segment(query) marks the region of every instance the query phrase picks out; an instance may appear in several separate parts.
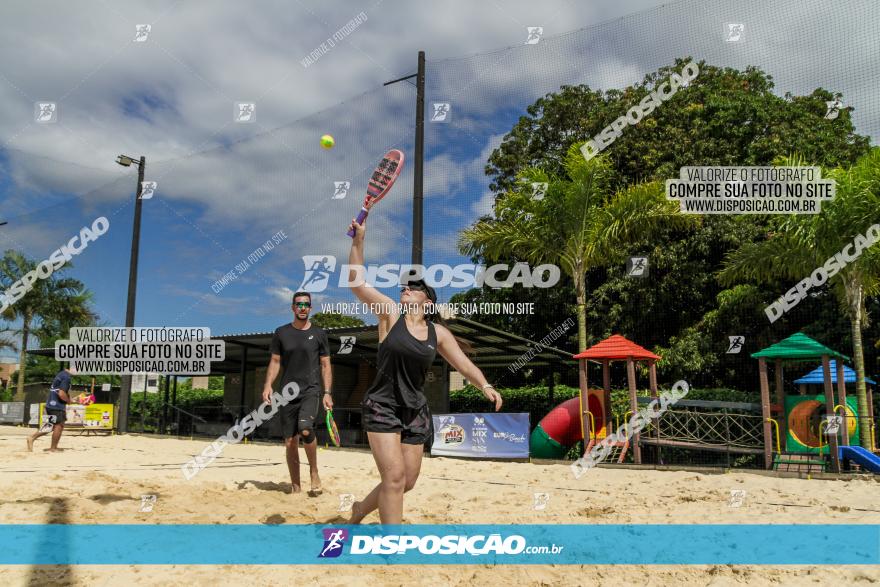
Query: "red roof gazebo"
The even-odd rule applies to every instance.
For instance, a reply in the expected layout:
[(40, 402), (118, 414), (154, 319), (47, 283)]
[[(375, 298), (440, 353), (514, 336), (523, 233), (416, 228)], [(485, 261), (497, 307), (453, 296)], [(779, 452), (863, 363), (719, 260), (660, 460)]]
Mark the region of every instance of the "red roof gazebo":
[[(579, 381), (581, 408), (580, 412), (585, 452), (587, 448), (587, 440), (593, 432), (585, 429), (585, 422), (589, 422), (588, 407), (588, 399), (587, 360), (602, 363), (603, 385), (605, 396), (605, 408), (604, 421), (611, 422), (611, 405), (610, 362), (615, 361), (626, 361), (631, 411), (635, 414), (638, 409), (635, 375), (635, 361), (647, 361), (649, 368), (649, 384), (652, 398), (657, 398), (657, 381), (655, 364), (661, 357), (620, 335), (615, 334), (572, 357), (579, 360)], [(642, 463), (638, 432), (632, 440), (634, 461), (638, 464)]]

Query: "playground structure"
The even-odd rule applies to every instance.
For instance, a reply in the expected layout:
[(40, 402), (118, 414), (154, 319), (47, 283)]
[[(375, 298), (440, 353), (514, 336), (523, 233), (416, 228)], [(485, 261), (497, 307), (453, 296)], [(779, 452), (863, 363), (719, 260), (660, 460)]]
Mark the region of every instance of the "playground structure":
[[(642, 464), (642, 447), (653, 447), (654, 462), (661, 463), (663, 449), (684, 449), (727, 453), (729, 466), (731, 456), (753, 455), (763, 459), (764, 468), (799, 472), (842, 471), (841, 461), (857, 464), (866, 470), (880, 473), (880, 459), (874, 453), (875, 446), (859, 447), (859, 426), (870, 426), (873, 441), (873, 409), (861, 416), (854, 396), (847, 396), (846, 384), (855, 382), (855, 372), (842, 363), (849, 358), (800, 333), (751, 355), (759, 360), (760, 403), (690, 400), (685, 398), (671, 405), (641, 433), (617, 443), (607, 462), (623, 463), (631, 449), (633, 463)], [(580, 395), (557, 406), (536, 426), (531, 439), (532, 456), (542, 458), (562, 458), (571, 446), (583, 439), (585, 454), (609, 434), (614, 420), (611, 409), (610, 362), (626, 361), (630, 406), (621, 423), (628, 421), (641, 405), (657, 399), (656, 362), (660, 357), (619, 335), (614, 335), (574, 356), (579, 362)], [(795, 381), (800, 394), (785, 394), (783, 366), (819, 360), (821, 366)], [(638, 360), (648, 363), (650, 397), (637, 397), (635, 381), (635, 364)], [(603, 390), (588, 389), (587, 361), (602, 364)], [(770, 360), (774, 366), (775, 394), (772, 404), (767, 365)], [(827, 430), (830, 422), (826, 415), (838, 415), (839, 431)], [(868, 403), (872, 407), (872, 389), (868, 387)], [(819, 384), (823, 394), (810, 395)], [(866, 379), (866, 384), (875, 385), (874, 380)]]
[[(823, 371), (821, 365), (809, 373), (793, 382), (799, 387), (799, 396), (787, 395), (785, 400), (786, 427), (788, 432), (785, 441), (786, 452), (807, 452), (819, 454), (828, 453), (827, 444), (823, 440), (823, 427), (826, 423), (826, 414), (823, 396), (819, 394), (819, 388), (823, 382)], [(842, 401), (836, 408), (839, 413), (840, 407), (846, 407), (847, 427), (846, 437), (849, 445), (858, 445), (860, 420), (856, 398), (847, 395), (845, 405)], [(844, 364), (844, 384), (853, 386), (856, 381), (856, 372)], [(839, 385), (837, 375), (837, 360), (830, 360), (830, 366), (833, 385)], [(872, 400), (872, 386), (876, 384), (871, 378), (865, 378), (870, 407)]]
[[(609, 435), (609, 426), (612, 421), (610, 370), (613, 361), (626, 361), (630, 407), (627, 416), (636, 413), (639, 401), (636, 385), (635, 363), (642, 360), (648, 364), (650, 393), (652, 398), (657, 398), (656, 362), (660, 357), (620, 335), (613, 335), (573, 357), (579, 361), (579, 396), (565, 402), (549, 413), (538, 425), (532, 435), (533, 456), (551, 456), (557, 458), (576, 442), (585, 438), (584, 453), (588, 453), (594, 445)], [(634, 461), (638, 464), (642, 462), (640, 434), (636, 433), (633, 438), (614, 443), (610, 460), (622, 463), (631, 447)], [(592, 390), (588, 389), (587, 360), (600, 363), (602, 367), (603, 390)]]

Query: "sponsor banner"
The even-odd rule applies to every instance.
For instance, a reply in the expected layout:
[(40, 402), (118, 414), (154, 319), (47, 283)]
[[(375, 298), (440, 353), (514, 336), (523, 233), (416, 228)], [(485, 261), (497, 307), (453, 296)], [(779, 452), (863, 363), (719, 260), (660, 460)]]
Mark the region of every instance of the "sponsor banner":
[[(610, 524), (588, 525), (547, 524), (541, 525), (495, 525), (327, 526), (318, 525), (132, 524), (17, 524), (0, 526), (0, 565), (165, 564), (374, 564), (378, 565), (399, 564), (545, 564), (784, 565), (880, 565), (880, 525), (856, 524), (630, 525)], [(278, 544), (297, 544), (296, 548), (278, 548)], [(56, 548), (45, 548), (46, 544), (61, 545)]]
[(507, 458), (529, 458), (529, 413), (462, 413), (461, 414), (433, 415), (434, 437), (431, 455), (470, 457)]
[[(68, 404), (66, 407), (66, 419), (65, 426), (79, 426), (87, 428), (105, 430), (112, 430), (114, 422), (113, 418), (114, 408), (114, 404), (93, 404), (86, 406), (75, 404)], [(31, 404), (31, 424), (37, 424), (41, 427), (45, 416), (44, 403), (36, 404), (37, 416), (37, 421), (34, 420), (34, 413), (35, 405)]]
[(0, 423), (22, 424), (24, 422), (25, 406), (25, 402), (0, 402)]

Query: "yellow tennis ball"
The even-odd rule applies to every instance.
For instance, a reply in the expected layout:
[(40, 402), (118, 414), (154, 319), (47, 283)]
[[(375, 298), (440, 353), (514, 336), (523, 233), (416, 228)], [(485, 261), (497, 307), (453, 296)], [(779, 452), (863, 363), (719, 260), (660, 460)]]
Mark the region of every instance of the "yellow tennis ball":
[(322, 147), (326, 149), (332, 149), (335, 143), (334, 138), (330, 135), (325, 134), (321, 138), (320, 142)]

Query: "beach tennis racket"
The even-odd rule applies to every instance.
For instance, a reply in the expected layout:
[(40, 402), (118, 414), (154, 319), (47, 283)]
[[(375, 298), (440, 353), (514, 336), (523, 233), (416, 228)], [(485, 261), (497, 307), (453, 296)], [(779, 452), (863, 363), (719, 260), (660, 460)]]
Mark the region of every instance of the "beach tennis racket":
[(338, 429), (332, 414), (332, 410), (326, 410), (326, 423), (329, 435), (332, 442), (336, 447), (341, 447), (341, 440)]
[[(371, 208), (388, 193), (399, 176), (402, 170), (404, 162), (404, 153), (396, 149), (392, 149), (386, 153), (370, 178), (362, 207), (357, 219), (357, 224), (362, 224), (367, 216)], [(351, 228), (346, 234), (350, 237), (355, 237), (355, 231)]]

